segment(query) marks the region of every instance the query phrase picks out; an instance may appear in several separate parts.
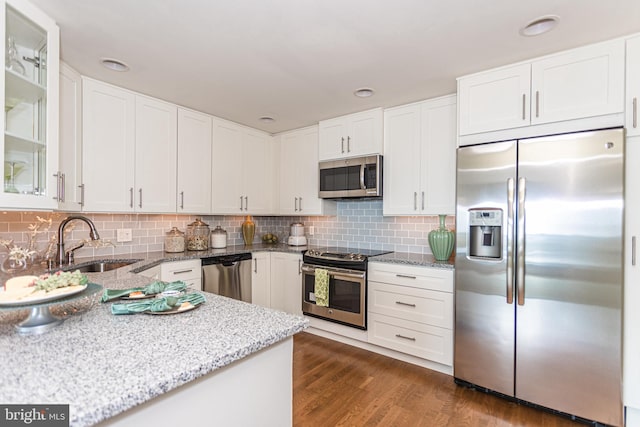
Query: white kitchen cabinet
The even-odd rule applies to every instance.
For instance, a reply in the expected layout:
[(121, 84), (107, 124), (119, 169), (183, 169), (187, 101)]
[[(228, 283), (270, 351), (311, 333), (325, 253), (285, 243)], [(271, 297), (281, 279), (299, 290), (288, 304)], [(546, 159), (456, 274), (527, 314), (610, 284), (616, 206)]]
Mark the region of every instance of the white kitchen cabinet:
[(277, 213), (287, 215), (336, 215), (336, 202), (318, 198), (319, 185), (318, 178), (318, 127), (317, 125), (277, 135), (276, 141), (279, 151), (279, 205)]
[(59, 189), (58, 200), (58, 208), (67, 212), (80, 211), (83, 203), (82, 172), (82, 82), (80, 74), (68, 65), (61, 62), (60, 67), (60, 105), (59, 114), (60, 118), (59, 137), (59, 163), (57, 176)]
[(302, 254), (294, 253), (289, 253), (271, 252), (271, 294), (270, 296), (271, 308), (302, 316), (302, 278), (301, 274)]
[(270, 214), (273, 210), (273, 148), (271, 144), (271, 137), (265, 133), (247, 128), (234, 123), (214, 118), (213, 129), (212, 180), (212, 211), (216, 214)]
[(202, 291), (202, 274), (201, 259), (191, 259), (187, 260), (161, 263), (160, 268), (160, 279), (167, 282), (182, 281), (186, 283), (188, 289)]
[(0, 197), (0, 207), (18, 209), (54, 209), (58, 207), (57, 200), (59, 196), (58, 176), (59, 72), (59, 29), (54, 21), (25, 0), (7, 0), (1, 2), (2, 44), (5, 60), (4, 76), (1, 80), (0, 91), (4, 100), (4, 113), (2, 121), (3, 139), (0, 156), (3, 166), (4, 185)]
[(134, 208), (135, 129), (135, 96), (132, 92), (88, 78), (83, 77), (82, 97), (83, 123), (83, 156), (84, 210), (98, 212), (132, 212)]
[(459, 78), (458, 82), (459, 122), (459, 135), (463, 135), (605, 115), (609, 114), (622, 113), (624, 105), (624, 40), (618, 39), (567, 51), (515, 65)]
[(443, 97), (385, 110), (384, 115), (384, 186), (383, 215), (422, 215), (455, 214), (456, 146), (456, 95), (450, 95)]
[(141, 95), (136, 95), (135, 132), (135, 210), (139, 212), (157, 213), (176, 212), (176, 184), (177, 166), (176, 162), (177, 150), (177, 109), (175, 105)]
[(624, 304), (623, 389), (623, 397), (624, 405), (633, 410), (637, 423), (632, 425), (640, 426), (640, 385), (640, 332), (636, 326), (640, 324), (640, 265), (640, 260), (638, 252), (640, 243), (640, 166), (640, 136), (627, 138), (626, 152), (625, 185), (625, 237)]
[(375, 154), (383, 154), (383, 109), (377, 108), (361, 112), (319, 122), (319, 153), (318, 157), (319, 161)]
[(211, 116), (182, 108), (178, 108), (178, 140), (177, 163), (177, 213), (207, 214), (211, 212), (211, 164), (212, 142), (212, 120)]
[(453, 325), (454, 321), (453, 270), (383, 263), (369, 262), (368, 320), (368, 342), (374, 344), (449, 366), (453, 365)]
[(626, 88), (625, 111), (625, 124), (627, 136), (635, 136), (640, 135), (640, 67), (640, 35), (626, 41)]
[(254, 252), (252, 255), (252, 280), (251, 284), (252, 288), (252, 303), (258, 305), (265, 307), (271, 307), (270, 297), (271, 277), (271, 252)]

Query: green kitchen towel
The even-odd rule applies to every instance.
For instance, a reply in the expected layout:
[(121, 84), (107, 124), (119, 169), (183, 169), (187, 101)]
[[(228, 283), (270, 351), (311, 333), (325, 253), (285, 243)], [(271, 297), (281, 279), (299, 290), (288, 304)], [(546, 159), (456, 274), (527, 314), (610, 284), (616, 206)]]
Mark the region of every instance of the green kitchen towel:
[(316, 268), (315, 273), (314, 292), (317, 306), (328, 307), (329, 303), (329, 294), (328, 290), (329, 284), (329, 274), (326, 269)]
[(187, 286), (185, 282), (181, 281), (170, 282), (170, 283), (159, 281), (155, 281), (144, 287), (138, 287), (127, 289), (105, 289), (101, 298), (101, 302), (105, 302), (125, 296), (127, 296), (131, 293), (141, 291), (146, 295), (154, 295), (169, 290), (174, 290), (181, 291), (185, 290)]
[(206, 300), (203, 294), (193, 292), (179, 297), (169, 297), (155, 298), (137, 302), (127, 303), (115, 303), (111, 305), (111, 313), (115, 315), (141, 313), (146, 311), (159, 312), (167, 311), (179, 307), (183, 302), (188, 302), (195, 306), (204, 303)]

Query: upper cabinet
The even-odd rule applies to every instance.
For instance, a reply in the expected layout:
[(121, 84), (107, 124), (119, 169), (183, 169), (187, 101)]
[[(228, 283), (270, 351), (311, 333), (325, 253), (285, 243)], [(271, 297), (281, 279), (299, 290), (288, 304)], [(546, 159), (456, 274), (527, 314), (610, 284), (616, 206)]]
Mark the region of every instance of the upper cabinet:
[(378, 108), (319, 122), (319, 161), (383, 153), (383, 114), (382, 109)]
[(58, 161), (59, 55), (59, 30), (54, 21), (28, 2), (21, 0), (3, 0), (0, 19), (3, 23), (2, 45), (5, 53), (5, 68), (0, 90), (4, 99), (5, 107), (2, 124), (4, 134), (1, 154), (4, 171), (4, 181), (3, 190), (0, 194), (0, 208), (55, 209), (59, 198)]
[(319, 183), (318, 178), (318, 125), (280, 134), (276, 138), (276, 142), (279, 153), (279, 199), (278, 214), (289, 215), (334, 215), (336, 211), (336, 202), (318, 198)]
[(622, 113), (624, 106), (624, 40), (618, 39), (556, 54), (525, 63), (458, 78), (459, 126), (459, 135), (465, 135), (611, 114)]
[(626, 41), (626, 78), (625, 123), (627, 136), (633, 136), (640, 135), (639, 109), (640, 97), (640, 35)]
[(268, 134), (220, 119), (214, 119), (213, 127), (212, 180), (212, 213), (217, 214), (265, 215), (273, 213), (274, 208), (273, 198), (274, 176), (272, 137)]
[(208, 214), (211, 210), (211, 163), (212, 141), (212, 120), (211, 116), (182, 108), (178, 108), (178, 149), (177, 184), (178, 195), (177, 203), (177, 213)]
[(451, 95), (425, 101), (388, 109), (384, 113), (385, 144), (384, 167), (384, 182), (383, 215), (422, 215), (455, 214), (456, 148), (456, 95)]
[(59, 115), (60, 119), (59, 138), (59, 159), (57, 176), (58, 180), (58, 208), (68, 212), (81, 210), (83, 202), (82, 169), (82, 82), (80, 74), (68, 65), (61, 62), (60, 67), (60, 106)]

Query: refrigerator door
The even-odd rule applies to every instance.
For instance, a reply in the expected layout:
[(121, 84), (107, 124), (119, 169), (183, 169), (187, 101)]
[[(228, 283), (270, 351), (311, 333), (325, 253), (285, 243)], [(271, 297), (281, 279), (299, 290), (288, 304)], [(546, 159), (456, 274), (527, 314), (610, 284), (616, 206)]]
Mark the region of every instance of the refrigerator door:
[[(459, 148), (458, 152), (455, 277), (456, 293), (454, 376), (459, 379), (509, 395), (514, 396), (515, 303), (509, 303), (508, 287), (513, 281), (513, 269), (508, 267), (508, 261), (513, 257), (508, 255), (509, 237), (513, 242), (513, 225), (509, 226), (514, 204), (507, 201), (514, 196), (513, 186), (516, 176), (517, 149), (515, 141)], [(471, 215), (483, 212), (501, 214), (502, 224), (499, 242), (486, 242), (481, 239), (481, 243), (499, 243), (502, 247), (496, 257), (473, 257), (469, 251), (473, 238), (469, 219)], [(497, 234), (486, 233), (488, 240), (496, 238)]]
[(516, 267), (517, 284), (516, 397), (550, 408), (612, 425), (622, 425), (621, 388), (621, 322), (623, 262), (623, 129), (615, 129), (521, 140), (518, 147), (519, 165), (518, 176), (519, 198), (517, 217), (519, 230), (516, 258), (523, 263)]

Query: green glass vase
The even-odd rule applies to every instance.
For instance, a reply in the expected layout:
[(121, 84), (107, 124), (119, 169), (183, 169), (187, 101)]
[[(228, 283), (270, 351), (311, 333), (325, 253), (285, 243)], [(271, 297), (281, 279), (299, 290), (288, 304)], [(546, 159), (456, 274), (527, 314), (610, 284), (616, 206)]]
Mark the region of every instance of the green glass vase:
[(453, 250), (455, 241), (455, 236), (454, 232), (447, 230), (445, 224), (446, 215), (439, 215), (439, 228), (430, 232), (428, 236), (429, 245), (434, 256), (437, 261), (445, 261), (449, 259)]

